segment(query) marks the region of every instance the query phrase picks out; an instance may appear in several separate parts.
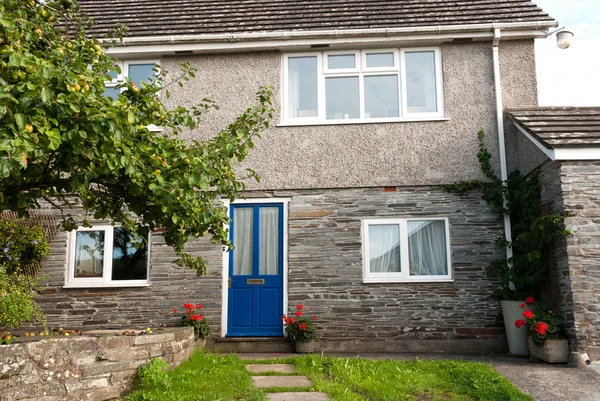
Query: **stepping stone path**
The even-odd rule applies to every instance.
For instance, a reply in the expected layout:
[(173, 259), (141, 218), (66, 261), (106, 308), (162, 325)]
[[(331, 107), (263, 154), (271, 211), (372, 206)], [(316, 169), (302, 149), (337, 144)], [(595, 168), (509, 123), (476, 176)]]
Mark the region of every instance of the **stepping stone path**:
[[(312, 382), (305, 376), (295, 375), (288, 375), (294, 373), (294, 369), (293, 365), (285, 364), (248, 364), (247, 369), (252, 373), (258, 374), (263, 373), (276, 373), (285, 374), (282, 376), (275, 375), (267, 376), (252, 376), (252, 381), (255, 387), (259, 388), (278, 387), (308, 387), (312, 386)], [(317, 392), (282, 392), (280, 393), (271, 393), (267, 394), (268, 399), (272, 401), (330, 401), (328, 394)]]

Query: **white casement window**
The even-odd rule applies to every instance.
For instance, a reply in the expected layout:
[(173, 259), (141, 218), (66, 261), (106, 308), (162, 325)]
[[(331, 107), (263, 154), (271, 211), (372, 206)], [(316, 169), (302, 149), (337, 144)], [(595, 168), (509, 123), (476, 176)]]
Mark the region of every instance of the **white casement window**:
[(362, 220), (363, 260), (363, 278), (365, 283), (393, 282), (429, 282), (452, 281), (451, 270), (449, 223), (447, 218), (420, 218), (376, 219)]
[(123, 83), (126, 77), (130, 78), (132, 82), (136, 83), (140, 88), (142, 82), (151, 83), (156, 79), (157, 73), (156, 69), (159, 64), (159, 60), (141, 60), (137, 61), (129, 61), (119, 62), (121, 69), (121, 73), (117, 74), (115, 71), (111, 71), (111, 76), (112, 80), (105, 83), (106, 89), (103, 95), (114, 99), (118, 96), (119, 90), (115, 88), (118, 84)]
[(440, 48), (429, 48), (387, 49), (286, 54), (283, 58), (284, 66), (283, 104), (282, 123), (290, 125), (409, 121), (414, 120), (440, 119), (444, 117), (441, 58)]
[(69, 254), (66, 287), (124, 287), (145, 286), (149, 285), (149, 251), (150, 237), (145, 244), (123, 228), (119, 227), (101, 225), (88, 228), (81, 228), (69, 233)]

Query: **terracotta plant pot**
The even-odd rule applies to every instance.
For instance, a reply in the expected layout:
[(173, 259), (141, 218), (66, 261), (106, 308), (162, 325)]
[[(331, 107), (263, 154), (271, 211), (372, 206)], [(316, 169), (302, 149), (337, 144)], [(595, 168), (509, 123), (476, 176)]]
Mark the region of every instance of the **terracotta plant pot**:
[(564, 339), (554, 340), (545, 340), (543, 344), (539, 345), (533, 342), (533, 340), (529, 337), (528, 344), (531, 356), (549, 363), (564, 363), (568, 362), (569, 354), (569, 347), (568, 340)]
[(196, 338), (195, 343), (196, 348), (199, 349), (204, 349), (206, 345), (207, 339), (205, 338)]
[(314, 341), (295, 341), (295, 345), (296, 353), (304, 353), (302, 354), (310, 353), (314, 352), (315, 345)]
[[(522, 319), (526, 320), (523, 315), (524, 310), (528, 310), (535, 311), (534, 304), (529, 305), (524, 303), (523, 301), (509, 301), (503, 300), (501, 302), (502, 310), (509, 348), (510, 355), (521, 356), (525, 357), (529, 355), (528, 338), (528, 327), (527, 325), (517, 328), (514, 323), (517, 320)], [(521, 304), (525, 304), (525, 309), (520, 308)]]

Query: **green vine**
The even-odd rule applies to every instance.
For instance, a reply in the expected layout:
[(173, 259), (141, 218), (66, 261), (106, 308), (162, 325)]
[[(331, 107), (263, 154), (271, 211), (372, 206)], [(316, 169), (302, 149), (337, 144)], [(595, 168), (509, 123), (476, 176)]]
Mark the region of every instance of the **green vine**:
[(495, 290), (495, 294), (502, 299), (520, 300), (530, 295), (538, 295), (541, 284), (547, 277), (547, 267), (551, 244), (555, 239), (569, 235), (571, 232), (562, 228), (563, 217), (555, 213), (542, 214), (541, 205), (540, 185), (537, 170), (524, 177), (517, 169), (510, 173), (506, 182), (502, 181), (496, 174), (491, 163), (492, 156), (485, 146), (485, 134), (483, 130), (478, 132), (479, 143), (478, 158), (483, 172), (488, 181), (461, 181), (444, 187), (449, 191), (462, 193), (474, 189), (483, 189), (482, 197), (492, 207), (492, 211), (500, 215), (507, 214), (511, 217), (513, 242), (509, 244), (503, 236), (497, 239), (497, 244), (504, 247), (509, 245), (513, 251), (513, 257), (508, 260), (493, 261), (487, 268), (488, 277), (500, 279), (501, 287)]

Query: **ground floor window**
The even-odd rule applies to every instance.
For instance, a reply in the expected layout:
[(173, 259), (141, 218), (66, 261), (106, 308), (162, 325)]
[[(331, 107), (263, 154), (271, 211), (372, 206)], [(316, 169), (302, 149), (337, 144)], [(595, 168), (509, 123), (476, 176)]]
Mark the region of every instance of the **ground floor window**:
[(449, 237), (449, 223), (447, 218), (398, 218), (394, 219), (365, 219), (362, 223), (364, 282), (394, 282), (447, 281), (451, 280), (450, 244)]
[(148, 284), (149, 256), (148, 243), (136, 237), (122, 227), (104, 226), (95, 226), (90, 228), (81, 228), (70, 233), (69, 244), (69, 261), (67, 278), (66, 282), (67, 286), (78, 287), (129, 286), (142, 286)]

